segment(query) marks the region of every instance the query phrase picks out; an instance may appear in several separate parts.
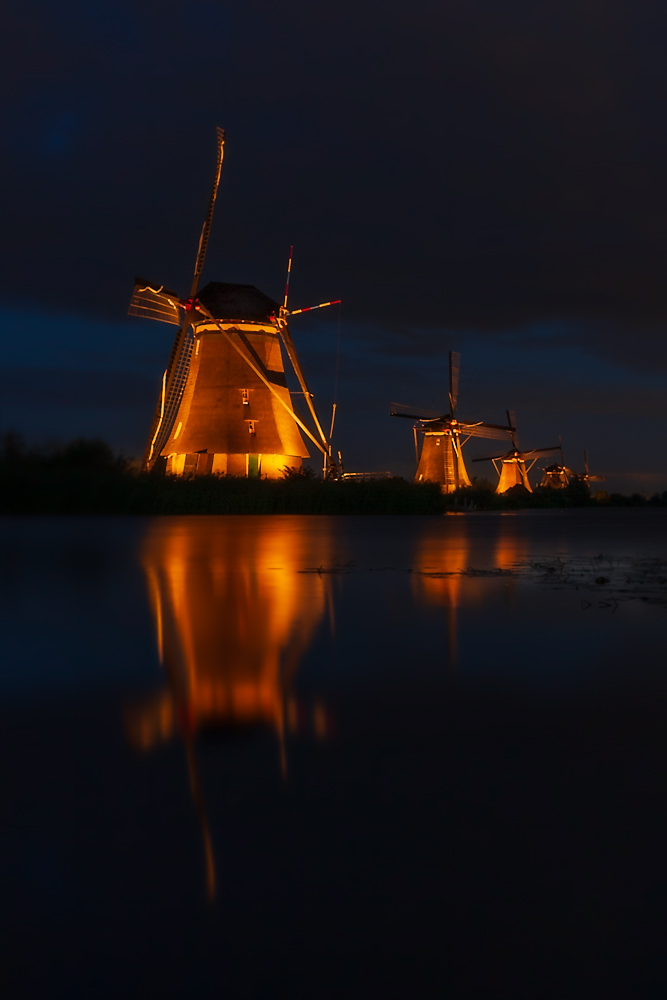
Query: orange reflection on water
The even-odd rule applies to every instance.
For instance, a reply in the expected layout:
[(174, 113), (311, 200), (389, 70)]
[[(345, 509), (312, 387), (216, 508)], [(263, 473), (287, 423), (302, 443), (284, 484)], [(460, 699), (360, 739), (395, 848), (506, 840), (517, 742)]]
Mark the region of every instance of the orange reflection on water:
[(515, 569), (520, 564), (524, 562), (530, 553), (530, 546), (525, 538), (521, 538), (517, 529), (515, 518), (511, 516), (500, 518), (500, 530), (496, 542), (494, 552), (496, 568), (507, 570)]
[(446, 604), (456, 608), (460, 602), (462, 579), (461, 575), (469, 568), (469, 547), (466, 535), (456, 537), (432, 538), (422, 538), (417, 546), (415, 567), (417, 571), (413, 576), (413, 585), (417, 597), (422, 603), (439, 605)]
[(304, 572), (305, 568), (330, 564), (331, 532), (304, 532), (299, 519), (275, 517), (194, 517), (153, 521), (142, 546), (141, 561), (146, 574), (156, 630), (159, 655), (166, 672), (166, 685), (152, 696), (128, 709), (126, 717), (129, 740), (146, 750), (179, 732), (185, 741), (192, 794), (202, 827), (209, 894), (215, 893), (215, 875), (209, 834), (194, 749), (194, 735), (203, 728), (263, 724), (271, 726), (278, 735), (282, 770), (286, 770), (284, 730), (297, 731), (306, 725), (321, 739), (329, 730), (325, 707), (318, 703), (308, 712), (296, 703), (291, 692), (297, 668), (330, 604), (330, 574)]
[(459, 521), (456, 529), (436, 537), (426, 536), (421, 538), (416, 548), (414, 570), (411, 578), (414, 597), (420, 603), (444, 607), (446, 611), (446, 644), (450, 669), (456, 669), (458, 662), (457, 613), (462, 598), (463, 574), (469, 569), (469, 540)]
[(312, 535), (306, 540), (287, 519), (240, 518), (224, 519), (181, 519), (153, 524), (143, 546), (141, 559), (148, 581), (160, 657), (167, 671), (169, 688), (137, 716), (136, 741), (146, 747), (171, 735), (178, 721), (192, 731), (211, 725), (266, 722), (283, 731), (284, 699), (291, 686), (298, 664), (327, 608), (330, 576), (302, 572), (310, 565), (329, 562), (329, 538), (322, 532), (313, 552)]

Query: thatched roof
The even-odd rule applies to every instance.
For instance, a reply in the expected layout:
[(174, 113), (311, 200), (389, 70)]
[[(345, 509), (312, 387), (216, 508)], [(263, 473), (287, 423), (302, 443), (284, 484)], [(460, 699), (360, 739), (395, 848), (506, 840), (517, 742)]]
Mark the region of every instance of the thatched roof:
[(274, 315), (278, 315), (279, 305), (252, 285), (210, 282), (199, 292), (197, 297), (216, 319), (225, 321), (240, 320), (259, 322), (266, 322)]

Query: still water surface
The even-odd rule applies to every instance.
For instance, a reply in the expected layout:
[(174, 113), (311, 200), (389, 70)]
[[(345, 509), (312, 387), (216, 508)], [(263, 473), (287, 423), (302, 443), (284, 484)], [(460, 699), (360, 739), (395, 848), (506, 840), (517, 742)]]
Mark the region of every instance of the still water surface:
[(0, 522), (2, 808), (3, 972), (15, 997), (358, 997), (383, 996), (522, 997), (663, 996), (664, 964), (665, 639), (667, 635), (667, 518), (662, 511), (585, 511), (427, 518), (197, 517), (146, 519), (5, 519)]

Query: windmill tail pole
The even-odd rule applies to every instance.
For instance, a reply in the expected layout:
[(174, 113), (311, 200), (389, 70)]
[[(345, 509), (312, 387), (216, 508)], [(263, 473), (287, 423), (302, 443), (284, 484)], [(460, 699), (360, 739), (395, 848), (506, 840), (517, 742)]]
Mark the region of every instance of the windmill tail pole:
[(225, 130), (217, 127), (217, 155), (216, 170), (207, 213), (200, 237), (193, 280), (189, 297), (193, 298), (196, 294), (206, 255), (212, 220), (219, 184), (224, 153)]
[(305, 307), (300, 309), (294, 310), (289, 312), (289, 315), (296, 315), (317, 309), (328, 307), (333, 305), (340, 304), (342, 300), (334, 300), (327, 302), (323, 303), (310, 307)]

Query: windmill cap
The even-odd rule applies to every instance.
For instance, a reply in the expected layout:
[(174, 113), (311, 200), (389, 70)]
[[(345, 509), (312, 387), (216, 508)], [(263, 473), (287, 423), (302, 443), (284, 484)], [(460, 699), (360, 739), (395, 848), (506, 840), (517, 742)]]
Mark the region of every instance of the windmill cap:
[(210, 282), (198, 293), (197, 297), (210, 313), (218, 320), (242, 320), (258, 322), (265, 322), (278, 315), (280, 306), (252, 285)]

